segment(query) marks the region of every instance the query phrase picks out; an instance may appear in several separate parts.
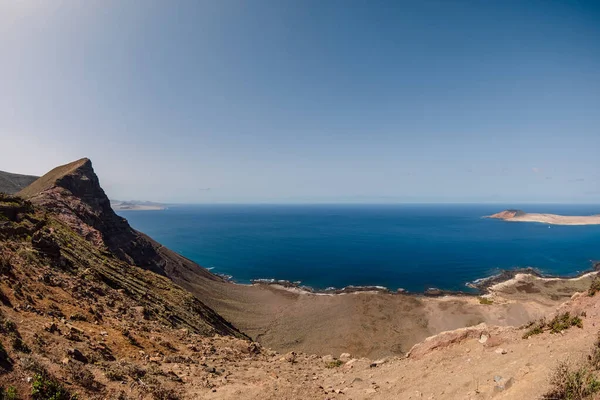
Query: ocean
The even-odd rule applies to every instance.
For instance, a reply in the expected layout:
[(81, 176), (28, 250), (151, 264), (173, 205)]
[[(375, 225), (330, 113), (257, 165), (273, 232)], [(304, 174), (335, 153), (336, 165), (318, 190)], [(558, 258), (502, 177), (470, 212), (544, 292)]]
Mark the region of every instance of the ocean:
[(176, 205), (162, 211), (119, 211), (118, 214), (128, 219), (131, 225), (166, 246), (216, 273), (230, 275), (236, 282), (249, 283), (251, 279), (269, 278), (297, 281), (314, 288), (378, 285), (394, 290), (398, 288), (419, 292), (431, 287), (443, 289), (468, 291), (466, 283), (495, 274), (504, 269), (534, 267), (547, 274), (571, 276), (591, 268), (593, 260), (600, 260), (600, 226), (554, 226), (538, 223), (518, 223), (480, 218), (507, 208), (518, 208), (526, 211), (572, 215), (587, 215), (600, 213), (599, 207), (592, 205), (559, 205), (553, 204), (531, 205), (437, 205)]

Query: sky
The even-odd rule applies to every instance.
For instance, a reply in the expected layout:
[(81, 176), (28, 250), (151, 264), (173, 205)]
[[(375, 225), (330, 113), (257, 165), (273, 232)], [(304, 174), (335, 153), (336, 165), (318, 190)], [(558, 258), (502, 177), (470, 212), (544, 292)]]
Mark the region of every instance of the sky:
[(200, 1), (109, 0), (0, 0), (0, 170), (39, 175), (58, 165), (89, 156), (107, 194), (114, 199), (138, 199), (177, 203), (466, 202), (521, 203), (527, 202), (600, 203), (600, 2), (568, 0), (474, 1), (230, 0)]

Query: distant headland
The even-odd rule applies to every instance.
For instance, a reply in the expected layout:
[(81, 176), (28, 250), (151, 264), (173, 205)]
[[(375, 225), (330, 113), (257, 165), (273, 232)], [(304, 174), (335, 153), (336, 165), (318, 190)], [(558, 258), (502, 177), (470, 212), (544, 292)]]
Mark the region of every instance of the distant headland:
[(146, 201), (128, 201), (110, 200), (111, 206), (115, 211), (126, 210), (134, 210), (139, 211), (146, 210), (144, 211), (157, 210), (162, 210), (166, 209), (166, 206), (162, 204)]
[(512, 222), (534, 222), (558, 225), (600, 225), (600, 214), (587, 216), (570, 216), (541, 213), (527, 213), (521, 210), (509, 209), (486, 217), (486, 218), (499, 219)]

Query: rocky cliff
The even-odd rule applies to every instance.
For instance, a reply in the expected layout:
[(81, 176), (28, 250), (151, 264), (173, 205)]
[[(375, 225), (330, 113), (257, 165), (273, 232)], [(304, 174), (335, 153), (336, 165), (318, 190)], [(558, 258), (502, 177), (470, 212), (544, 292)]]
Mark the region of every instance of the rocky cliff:
[(26, 199), (52, 213), (89, 241), (100, 247), (104, 247), (122, 260), (162, 275), (178, 274), (182, 271), (188, 271), (209, 280), (222, 280), (187, 259), (165, 248), (147, 236), (133, 229), (126, 220), (114, 212), (89, 159), (84, 158), (77, 161), (55, 168), (19, 192), (19, 196)]

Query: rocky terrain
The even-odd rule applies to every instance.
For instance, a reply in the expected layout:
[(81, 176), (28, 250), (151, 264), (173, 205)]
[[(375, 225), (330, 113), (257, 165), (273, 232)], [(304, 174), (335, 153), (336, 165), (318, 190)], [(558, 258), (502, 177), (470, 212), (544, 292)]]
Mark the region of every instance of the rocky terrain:
[(36, 176), (24, 175), (11, 173), (3, 171), (0, 171), (0, 193), (13, 194), (19, 191), (27, 186), (39, 178)]
[(543, 213), (545, 214), (537, 213), (526, 213), (520, 210), (506, 210), (489, 216), (486, 218), (499, 219), (512, 222), (535, 222), (556, 225), (596, 225), (600, 224), (600, 215), (582, 216), (569, 216)]
[(456, 296), (431, 297), (369, 292), (322, 295), (276, 286), (231, 284), (131, 228), (128, 222), (114, 213), (89, 160), (84, 159), (56, 168), (15, 195), (0, 196), (0, 399), (343, 399), (514, 399), (591, 397), (600, 389), (597, 335), (600, 322), (598, 284), (593, 273), (571, 280), (547, 279), (520, 273), (508, 282), (495, 284), (484, 297)]

